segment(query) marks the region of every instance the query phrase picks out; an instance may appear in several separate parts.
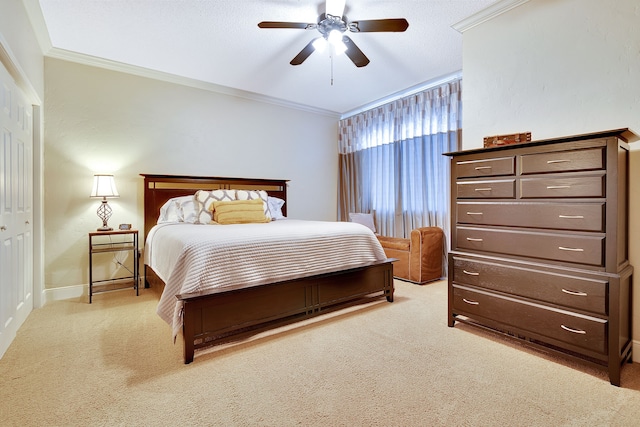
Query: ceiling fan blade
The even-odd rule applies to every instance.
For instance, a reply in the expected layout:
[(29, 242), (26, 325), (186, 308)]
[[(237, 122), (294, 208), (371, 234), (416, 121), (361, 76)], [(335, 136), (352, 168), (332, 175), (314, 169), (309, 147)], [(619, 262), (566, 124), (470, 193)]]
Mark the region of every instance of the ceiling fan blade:
[(311, 40), (290, 62), (291, 65), (299, 65), (303, 63), (314, 51), (315, 49), (313, 45), (313, 43), (319, 38), (314, 38), (316, 39)]
[(326, 8), (325, 10), (327, 15), (337, 16), (338, 17), (342, 17), (345, 7), (346, 0), (326, 0)]
[(374, 20), (352, 21), (348, 26), (350, 31), (355, 32), (403, 32), (408, 28), (409, 24), (407, 20), (403, 18), (397, 19), (386, 19)]
[(317, 24), (291, 22), (269, 21), (263, 21), (257, 24), (259, 28), (281, 28), (304, 29), (315, 29)]
[(342, 42), (346, 45), (347, 49), (345, 53), (352, 61), (357, 67), (363, 67), (367, 65), (370, 61), (348, 36), (343, 36)]

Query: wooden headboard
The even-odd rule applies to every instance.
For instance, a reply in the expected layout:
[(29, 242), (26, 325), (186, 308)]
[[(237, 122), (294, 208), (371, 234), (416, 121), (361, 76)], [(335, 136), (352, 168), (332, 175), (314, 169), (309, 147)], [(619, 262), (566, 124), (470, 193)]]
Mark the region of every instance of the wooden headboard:
[[(248, 190), (265, 190), (270, 196), (279, 198), (287, 201), (286, 193), (288, 180), (241, 178), (211, 177), (141, 174), (144, 178), (144, 240), (149, 231), (156, 223), (159, 216), (160, 209), (168, 199), (176, 197), (195, 194), (198, 190), (233, 189)], [(282, 208), (282, 213), (286, 216), (287, 203)]]

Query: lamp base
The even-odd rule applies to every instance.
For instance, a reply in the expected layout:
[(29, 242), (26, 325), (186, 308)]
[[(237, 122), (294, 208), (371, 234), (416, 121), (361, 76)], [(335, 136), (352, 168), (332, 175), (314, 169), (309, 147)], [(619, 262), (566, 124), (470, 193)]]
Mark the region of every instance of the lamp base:
[(113, 228), (106, 226), (104, 226), (99, 228), (98, 227), (97, 231), (112, 231), (113, 229)]

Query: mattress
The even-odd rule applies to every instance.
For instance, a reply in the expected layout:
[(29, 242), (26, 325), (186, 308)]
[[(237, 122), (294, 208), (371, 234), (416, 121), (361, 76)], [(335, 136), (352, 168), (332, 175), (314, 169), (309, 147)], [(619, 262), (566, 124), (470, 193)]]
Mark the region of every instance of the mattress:
[(359, 224), (347, 222), (310, 221), (286, 219), (263, 224), (210, 225), (178, 223), (156, 225), (149, 233), (145, 246), (145, 264), (151, 267), (164, 282), (165, 287), (157, 308), (157, 314), (173, 328), (174, 339), (182, 327), (182, 303), (175, 296), (222, 288), (242, 284), (248, 287), (359, 267), (387, 259), (378, 240), (369, 228)]

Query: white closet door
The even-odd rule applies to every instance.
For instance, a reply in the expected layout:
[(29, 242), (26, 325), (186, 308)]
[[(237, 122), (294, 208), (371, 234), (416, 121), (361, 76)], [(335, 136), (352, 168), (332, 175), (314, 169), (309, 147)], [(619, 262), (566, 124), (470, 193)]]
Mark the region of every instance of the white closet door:
[(0, 63), (0, 357), (5, 353), (17, 331), (33, 308), (33, 210), (32, 206), (33, 194), (33, 148), (32, 106), (26, 102), (26, 97), (18, 88), (8, 71)]

